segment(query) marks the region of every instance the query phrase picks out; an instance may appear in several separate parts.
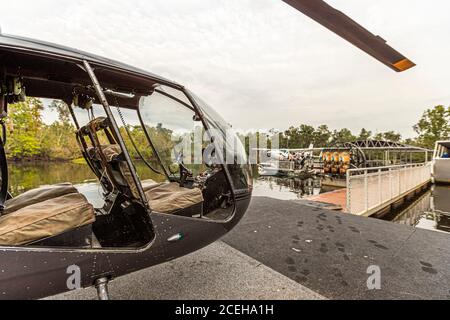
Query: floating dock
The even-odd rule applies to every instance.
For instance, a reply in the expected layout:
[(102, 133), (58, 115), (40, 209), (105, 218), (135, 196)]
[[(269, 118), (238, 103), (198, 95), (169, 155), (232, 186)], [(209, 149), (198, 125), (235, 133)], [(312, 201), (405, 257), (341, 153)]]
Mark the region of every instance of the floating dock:
[(358, 169), (347, 170), (346, 188), (339, 190), (307, 198), (307, 200), (330, 204), (343, 212), (366, 217), (377, 215), (388, 212), (392, 209), (401, 205), (423, 191), (428, 188), (431, 182), (431, 163), (417, 164), (372, 168)]

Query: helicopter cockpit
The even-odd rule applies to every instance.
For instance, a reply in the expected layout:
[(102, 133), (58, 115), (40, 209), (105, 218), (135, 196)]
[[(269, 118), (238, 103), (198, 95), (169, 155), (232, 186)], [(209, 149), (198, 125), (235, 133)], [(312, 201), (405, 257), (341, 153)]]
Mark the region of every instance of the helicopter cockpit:
[[(0, 102), (2, 110), (1, 123), (4, 129), (0, 145), (0, 163), (2, 176), (0, 230), (0, 246), (54, 247), (71, 248), (142, 248), (154, 240), (158, 231), (152, 219), (153, 215), (178, 217), (184, 221), (206, 220), (218, 223), (228, 223), (236, 216), (236, 201), (244, 197), (248, 199), (252, 189), (249, 169), (246, 162), (245, 151), (235, 135), (229, 138), (231, 127), (200, 99), (180, 85), (136, 69), (125, 70), (108, 60), (108, 66), (100, 62), (89, 62), (53, 55), (1, 49), (0, 54), (1, 61), (0, 78), (1, 89)], [(89, 167), (99, 180), (104, 206), (95, 207), (69, 182), (28, 191), (14, 198), (8, 192), (8, 171), (6, 148), (7, 131), (5, 127), (9, 105), (25, 101), (26, 97), (57, 99), (64, 102), (70, 111), (76, 131), (66, 134), (75, 134), (83, 157)]]

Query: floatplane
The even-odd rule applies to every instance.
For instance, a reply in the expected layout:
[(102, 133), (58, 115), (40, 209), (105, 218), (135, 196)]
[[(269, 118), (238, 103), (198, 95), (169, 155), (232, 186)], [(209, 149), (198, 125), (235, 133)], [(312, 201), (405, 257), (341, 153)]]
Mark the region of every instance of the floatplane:
[(322, 152), (323, 148), (315, 148), (311, 144), (309, 148), (293, 149), (278, 149), (256, 148), (252, 150), (259, 153), (258, 172), (260, 176), (284, 176), (295, 172), (297, 176), (308, 176), (316, 174), (314, 166), (315, 162), (319, 160), (321, 156), (314, 156), (314, 152)]

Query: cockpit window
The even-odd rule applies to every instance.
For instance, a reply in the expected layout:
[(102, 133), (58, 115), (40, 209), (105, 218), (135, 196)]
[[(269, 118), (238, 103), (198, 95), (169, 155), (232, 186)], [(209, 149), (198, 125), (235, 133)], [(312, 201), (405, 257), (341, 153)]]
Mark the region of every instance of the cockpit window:
[[(139, 109), (145, 128), (159, 155), (164, 166), (169, 174), (174, 177), (179, 176), (179, 163), (183, 164), (192, 171), (195, 176), (201, 173), (207, 169), (203, 164), (202, 151), (203, 126), (201, 121), (197, 121), (195, 112), (179, 102), (157, 91), (150, 96), (141, 97)], [(200, 141), (200, 146), (194, 143), (195, 140)]]
[(248, 162), (248, 158), (242, 142), (230, 124), (223, 119), (220, 115), (203, 100), (191, 92), (189, 92), (202, 112), (209, 128), (210, 133), (218, 148), (223, 149), (223, 159), (221, 159), (222, 163), (226, 165), (230, 174), (233, 184), (234, 189), (238, 191), (240, 190), (247, 191), (252, 188), (252, 183), (251, 170)]

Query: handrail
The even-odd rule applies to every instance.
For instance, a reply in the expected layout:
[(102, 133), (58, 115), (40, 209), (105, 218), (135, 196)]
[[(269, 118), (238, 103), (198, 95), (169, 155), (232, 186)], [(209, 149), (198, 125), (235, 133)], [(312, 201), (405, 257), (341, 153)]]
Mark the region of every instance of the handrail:
[(351, 169), (347, 171), (347, 209), (349, 213), (360, 215), (369, 215), (375, 211), (383, 208), (390, 203), (419, 187), (423, 185), (431, 180), (431, 162), (424, 163), (410, 164), (371, 168)]
[(378, 171), (376, 170), (391, 169), (399, 168), (412, 167), (426, 166), (431, 162), (423, 162), (425, 163), (407, 164), (401, 165), (383, 166), (379, 167), (363, 168), (350, 169), (346, 172), (363, 172), (371, 170)]

